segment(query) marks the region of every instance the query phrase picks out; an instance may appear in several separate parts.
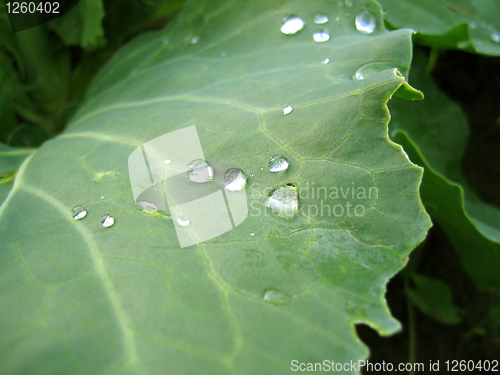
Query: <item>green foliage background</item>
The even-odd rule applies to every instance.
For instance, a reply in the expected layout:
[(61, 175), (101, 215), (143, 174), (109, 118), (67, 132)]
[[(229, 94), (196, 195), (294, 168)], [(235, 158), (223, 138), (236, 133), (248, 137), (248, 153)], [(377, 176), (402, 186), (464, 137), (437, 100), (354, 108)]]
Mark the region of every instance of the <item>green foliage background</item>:
[[(495, 141), (499, 141), (499, 117), (497, 89), (500, 48), (500, 4), (492, 0), (405, 1), (280, 1), (240, 4), (229, 1), (117, 1), (83, 0), (68, 15), (41, 26), (13, 35), (4, 6), (0, 4), (0, 281), (0, 365), (5, 373), (289, 373), (291, 358), (310, 363), (328, 359), (342, 362), (369, 356), (358, 336), (371, 348), (372, 361), (411, 362), (454, 359), (496, 359), (490, 354), (500, 351), (498, 288), (500, 284), (500, 204), (473, 179), (470, 171), (488, 168), (491, 190), (500, 187)], [(363, 220), (312, 220), (301, 217), (292, 222), (250, 218), (236, 231), (191, 250), (176, 250), (174, 229), (164, 219), (138, 211), (131, 202), (125, 161), (132, 150), (148, 140), (194, 122), (209, 146), (206, 159), (237, 163), (262, 185), (303, 184), (343, 185), (354, 179), (378, 186), (381, 195)], [(277, 178), (259, 170), (272, 154), (285, 153), (292, 162), (289, 172)], [(329, 14), (330, 41), (319, 44), (312, 42), (313, 18), (316, 13)], [(295, 36), (279, 34), (280, 18), (296, 13), (306, 20), (306, 27)], [(354, 17), (366, 10), (378, 21), (374, 35), (362, 35), (354, 28)], [(483, 160), (467, 151), (487, 126), (491, 139), (478, 147), (494, 150), (492, 160)], [(482, 96), (463, 101), (463, 91), (474, 90), (463, 75), (493, 81)], [(104, 234), (95, 215), (110, 210), (118, 223)], [(84, 203), (90, 215), (80, 223), (71, 219), (71, 207)], [(354, 328), (361, 321), (385, 336), (402, 329), (403, 333), (383, 340), (363, 327)], [(351, 79), (359, 66), (376, 66), (364, 80)], [(272, 303), (262, 302), (262, 294), (271, 288), (283, 297)], [(401, 324), (390, 315), (384, 296), (387, 282), (399, 272), (389, 285), (389, 307)], [(484, 128), (477, 126), (483, 108), (488, 108)], [(260, 191), (250, 191), (262, 203), (267, 197)], [(283, 117), (283, 106), (293, 105), (292, 114)], [(426, 210), (434, 225), (425, 239), (430, 224)]]

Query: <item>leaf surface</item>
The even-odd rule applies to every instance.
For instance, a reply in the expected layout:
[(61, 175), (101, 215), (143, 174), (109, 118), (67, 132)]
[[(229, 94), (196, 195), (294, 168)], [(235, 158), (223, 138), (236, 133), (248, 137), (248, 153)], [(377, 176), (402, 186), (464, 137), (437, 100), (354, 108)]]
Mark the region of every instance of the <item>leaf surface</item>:
[[(422, 169), (410, 163), (400, 147), (388, 139), (386, 102), (406, 81), (396, 70), (406, 74), (411, 58), (411, 30), (384, 31), (380, 9), (374, 1), (360, 2), (349, 8), (333, 2), (267, 1), (237, 2), (189, 1), (180, 16), (163, 31), (142, 36), (117, 53), (92, 84), (87, 102), (64, 134), (44, 144), (19, 170), (12, 192), (0, 208), (0, 277), (3, 287), (0, 293), (0, 317), (0, 360), (8, 373), (69, 373), (275, 374), (290, 373), (290, 361), (313, 362), (328, 360), (347, 362), (367, 357), (367, 349), (355, 335), (354, 323), (365, 322), (383, 334), (395, 333), (401, 326), (389, 313), (384, 298), (386, 281), (405, 265), (409, 253), (425, 236), (430, 223), (418, 196)], [(127, 165), (128, 156), (146, 141), (195, 124), (207, 161), (237, 164), (249, 177), (247, 192), (251, 214), (236, 228), (212, 240), (181, 249), (170, 216), (145, 214), (135, 206)], [(315, 215), (302, 208), (321, 207), (319, 195), (299, 197), (300, 215), (288, 221), (272, 215), (264, 206), (270, 190), (286, 184), (342, 188), (349, 193), (323, 202), (332, 205), (363, 204), (365, 215)], [(305, 20), (307, 26), (294, 36), (280, 33), (281, 19), (295, 13)], [(377, 21), (377, 29), (369, 36), (356, 31), (355, 15), (368, 10)], [(284, 154), (291, 164), (285, 172), (271, 174), (266, 168), (270, 156)], [(358, 69), (368, 64), (376, 64), (373, 73), (362, 80), (351, 79)], [(365, 198), (350, 195), (353, 187), (377, 188), (378, 193)], [(72, 206), (83, 205), (88, 215), (78, 222), (72, 218)], [(325, 27), (330, 31), (328, 42), (314, 42), (313, 33)], [(324, 27), (311, 22), (318, 11), (331, 18)], [(116, 223), (108, 229), (101, 227), (100, 217), (111, 213)], [(284, 116), (285, 106), (292, 106), (294, 111)]]

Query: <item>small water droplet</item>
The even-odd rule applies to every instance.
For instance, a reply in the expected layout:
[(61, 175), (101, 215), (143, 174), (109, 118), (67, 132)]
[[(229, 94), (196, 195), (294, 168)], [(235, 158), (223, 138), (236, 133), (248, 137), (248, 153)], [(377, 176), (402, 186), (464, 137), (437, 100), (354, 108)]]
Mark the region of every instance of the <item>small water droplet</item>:
[(322, 14), (317, 14), (314, 18), (314, 23), (317, 24), (324, 24), (328, 22), (329, 20), (329, 19), (326, 15)]
[(477, 28), (477, 23), (476, 22), (472, 22), (470, 25), (470, 28), (475, 29)]
[(293, 107), (289, 106), (288, 106), (284, 108), (283, 111), (284, 115), (286, 115), (292, 112), (293, 111)]
[(82, 206), (78, 205), (74, 207), (73, 208), (72, 210), (74, 213), (73, 219), (78, 220), (83, 219), (87, 214), (87, 212)]
[(376, 21), (374, 17), (369, 13), (365, 11), (355, 17), (357, 18), (355, 20), (356, 29), (362, 33), (367, 34), (368, 34), (372, 33), (375, 29), (376, 25)]
[(301, 30), (302, 30), (305, 24), (303, 20), (300, 18), (296, 16), (292, 16), (285, 19), (284, 20), (281, 26), (280, 31), (284, 34), (289, 35), (293, 35), (297, 33)]
[(170, 161), (172, 160), (166, 159), (164, 160), (164, 164), (168, 165), (169, 164), (173, 161)]
[(166, 45), (169, 43), (169, 40), (165, 38), (163, 41), (163, 44)]
[(204, 183), (212, 180), (213, 176), (213, 168), (204, 160), (200, 159), (196, 159), (189, 164), (186, 171), (186, 174), (189, 180), (198, 183)]
[(194, 36), (190, 39), (190, 43), (192, 44), (196, 44), (199, 40), (199, 36)]
[(102, 200), (104, 200), (105, 196), (103, 195), (99, 198)]
[(268, 163), (269, 171), (272, 172), (277, 172), (284, 171), (288, 168), (290, 164), (288, 160), (285, 156), (280, 155), (276, 155), (272, 157), (271, 157)]
[(263, 300), (270, 303), (276, 304), (280, 304), (286, 302), (287, 298), (287, 296), (283, 293), (279, 291), (273, 289), (269, 289), (264, 293)]
[(152, 203), (143, 200), (136, 202), (136, 205), (144, 211), (155, 212), (153, 211), (158, 211), (158, 210), (157, 206)]
[(101, 219), (102, 227), (107, 228), (108, 228), (114, 225), (115, 221), (113, 217), (108, 214), (105, 214)]
[(331, 61), (329, 60), (331, 59), (327, 58), (321, 62), (323, 63), (321, 64), (325, 64), (325, 65), (329, 63)]
[(344, 3), (347, 8), (351, 8), (353, 5), (353, 1), (351, 0), (345, 0)]
[(365, 77), (361, 69), (361, 68), (357, 70), (353, 77), (353, 79), (357, 80), (361, 80), (365, 79)]
[(492, 40), (497, 43), (500, 43), (500, 34), (498, 32), (494, 31), (490, 34), (491, 41)]
[(260, 169), (261, 171), (265, 169), (261, 167)]
[(225, 51), (221, 52), (220, 51), (220, 56), (225, 57), (227, 56), (227, 52), (223, 52)]
[(252, 233), (251, 231), (250, 235), (251, 237), (255, 236), (255, 233)]
[(339, 21), (340, 20), (340, 16), (338, 16), (334, 19), (337, 21)]
[(318, 31), (313, 34), (313, 37), (314, 41), (319, 42), (325, 42), (329, 40), (330, 38), (329, 32), (325, 29), (325, 30)]
[(190, 223), (189, 219), (185, 217), (181, 216), (176, 220), (176, 221), (179, 226), (184, 227), (189, 225)]
[(291, 220), (297, 215), (298, 211), (298, 191), (297, 187), (286, 186), (276, 189), (271, 195), (266, 202), (265, 206), (271, 210), (275, 215), (283, 219)]
[(223, 179), (223, 183), (226, 188), (231, 191), (239, 191), (245, 188), (247, 182), (247, 178), (245, 174), (241, 170), (237, 168), (230, 168), (226, 173)]
[(253, 173), (248, 176), (253, 177), (254, 177), (254, 174)]
[(467, 40), (466, 41), (462, 41), (457, 43), (457, 47), (462, 49), (465, 48), (469, 47), (471, 44), (471, 42)]

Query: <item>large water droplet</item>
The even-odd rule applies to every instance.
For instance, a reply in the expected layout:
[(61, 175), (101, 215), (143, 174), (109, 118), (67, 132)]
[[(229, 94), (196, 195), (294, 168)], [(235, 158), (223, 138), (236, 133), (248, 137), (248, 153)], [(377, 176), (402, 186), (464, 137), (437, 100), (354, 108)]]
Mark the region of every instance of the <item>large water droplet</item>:
[(493, 31), (490, 36), (491, 40), (492, 40), (497, 43), (500, 43), (500, 34), (498, 32), (494, 31)]
[(352, 78), (355, 80), (361, 80), (385, 70), (392, 69), (396, 69), (394, 63), (386, 62), (378, 62), (374, 63), (369, 63), (362, 66), (356, 71)]
[(190, 223), (189, 219), (183, 216), (180, 216), (176, 221), (179, 226), (184, 227), (189, 225)]
[(189, 164), (186, 171), (186, 174), (189, 180), (198, 183), (204, 183), (212, 180), (213, 176), (213, 168), (204, 160), (200, 159), (196, 159)]
[(325, 29), (325, 30), (318, 31), (313, 34), (313, 39), (317, 42), (325, 42), (329, 40), (330, 38), (329, 32)]
[(293, 107), (289, 106), (288, 106), (284, 108), (283, 111), (284, 115), (286, 115), (292, 112), (293, 111)]
[(372, 33), (374, 31), (376, 27), (376, 21), (374, 17), (369, 13), (365, 11), (360, 14), (356, 16), (355, 23), (357, 30), (361, 32), (361, 33), (368, 34)]
[(268, 289), (264, 294), (263, 299), (266, 302), (276, 304), (281, 304), (287, 301), (287, 296), (283, 293), (277, 290), (272, 289)]
[(287, 186), (281, 187), (275, 190), (266, 202), (265, 206), (271, 210), (275, 215), (281, 218), (288, 220), (292, 220), (298, 212), (298, 190), (296, 186), (292, 184), (288, 184)]
[(78, 220), (83, 219), (87, 214), (87, 212), (82, 206), (78, 205), (74, 207), (73, 208), (72, 210), (74, 213), (73, 219)]
[(314, 18), (314, 23), (317, 24), (324, 24), (328, 22), (329, 20), (329, 19), (326, 15), (322, 14), (317, 14)]
[(237, 168), (230, 168), (226, 173), (223, 179), (223, 183), (226, 188), (231, 191), (237, 191), (241, 190), (245, 187), (247, 182), (247, 178), (245, 174), (241, 170)]
[(271, 157), (268, 163), (269, 171), (272, 172), (278, 172), (286, 170), (289, 167), (290, 163), (286, 157), (281, 155), (276, 155), (272, 157)]
[(158, 210), (157, 206), (152, 203), (142, 200), (136, 203), (137, 206), (144, 211), (155, 212), (153, 211), (158, 211)]
[(107, 228), (108, 228), (114, 225), (115, 221), (113, 217), (108, 214), (105, 214), (101, 219), (102, 227)]
[(282, 33), (286, 34), (287, 35), (293, 35), (297, 33), (301, 30), (302, 30), (305, 24), (303, 20), (299, 17), (295, 16), (292, 16), (284, 20), (280, 29)]

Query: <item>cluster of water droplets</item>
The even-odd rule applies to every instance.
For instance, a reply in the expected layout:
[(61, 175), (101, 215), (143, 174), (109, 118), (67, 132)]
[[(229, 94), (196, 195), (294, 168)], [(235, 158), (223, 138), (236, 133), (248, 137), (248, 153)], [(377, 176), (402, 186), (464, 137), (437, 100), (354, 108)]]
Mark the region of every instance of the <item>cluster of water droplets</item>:
[[(72, 208), (73, 215), (73, 219), (76, 220), (81, 220), (85, 218), (87, 216), (88, 212), (83, 206), (79, 205), (78, 205)], [(101, 225), (106, 228), (108, 228), (115, 224), (114, 223), (114, 218), (108, 214), (105, 214), (101, 219)]]

